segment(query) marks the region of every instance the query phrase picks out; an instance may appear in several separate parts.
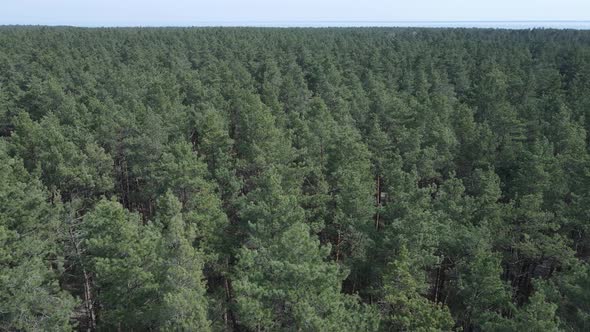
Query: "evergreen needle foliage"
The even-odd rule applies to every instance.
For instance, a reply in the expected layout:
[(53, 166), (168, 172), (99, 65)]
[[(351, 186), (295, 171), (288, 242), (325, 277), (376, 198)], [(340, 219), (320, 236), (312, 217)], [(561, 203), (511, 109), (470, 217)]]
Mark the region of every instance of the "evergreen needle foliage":
[(380, 28), (297, 29), (227, 28), (92, 29), (32, 27), (0, 27), (0, 331), (9, 331), (577, 331), (590, 331), (590, 48), (589, 31)]

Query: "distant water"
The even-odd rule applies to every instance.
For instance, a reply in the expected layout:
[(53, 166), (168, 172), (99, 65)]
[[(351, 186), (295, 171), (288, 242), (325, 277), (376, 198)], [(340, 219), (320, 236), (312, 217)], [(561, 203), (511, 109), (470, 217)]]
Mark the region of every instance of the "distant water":
[(188, 24), (194, 26), (221, 26), (238, 27), (242, 26), (251, 27), (412, 27), (451, 28), (455, 27), (460, 28), (488, 28), (511, 29), (526, 29), (541, 28), (564, 29), (590, 29), (590, 20), (588, 21), (275, 21), (238, 21), (216, 22), (203, 22)]

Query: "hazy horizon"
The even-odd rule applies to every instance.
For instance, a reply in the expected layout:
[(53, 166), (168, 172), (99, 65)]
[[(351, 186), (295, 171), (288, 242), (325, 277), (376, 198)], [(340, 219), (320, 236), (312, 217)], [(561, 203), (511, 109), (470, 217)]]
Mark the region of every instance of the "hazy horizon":
[(213, 21), (181, 22), (176, 24), (126, 25), (86, 25), (64, 24), (0, 24), (0, 26), (37, 26), (60, 27), (99, 28), (125, 28), (139, 27), (151, 28), (164, 27), (252, 27), (303, 28), (307, 27), (311, 28), (346, 27), (381, 27), (450, 28), (486, 28), (509, 29), (581, 29), (583, 30), (590, 29), (590, 20), (399, 20), (391, 21), (337, 20), (304, 20), (274, 21), (256, 21), (236, 20), (234, 21)]
[(218, 0), (214, 1), (184, 0), (88, 0), (83, 2), (75, 0), (4, 0), (0, 14), (0, 25), (30, 25), (98, 27), (163, 26), (305, 26), (326, 26), (331, 23), (337, 26), (356, 26), (360, 23), (371, 26), (397, 24), (413, 26), (417, 23), (459, 24), (472, 23), (538, 23), (533, 27), (556, 27), (555, 23), (584, 23), (580, 27), (590, 26), (590, 2), (581, 0), (500, 0), (492, 1), (454, 0), (441, 1), (435, 0), (416, 0), (412, 1), (390, 0), (366, 0), (362, 2), (351, 0), (286, 0), (279, 2), (271, 0)]

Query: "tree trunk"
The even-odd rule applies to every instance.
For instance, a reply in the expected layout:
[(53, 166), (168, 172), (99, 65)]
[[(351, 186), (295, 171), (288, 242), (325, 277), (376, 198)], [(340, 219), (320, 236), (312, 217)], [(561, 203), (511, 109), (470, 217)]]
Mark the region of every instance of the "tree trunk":
[(88, 331), (92, 331), (96, 329), (96, 317), (93, 305), (92, 288), (91, 279), (82, 261), (82, 256), (76, 236), (73, 229), (71, 224), (69, 230), (69, 234), (70, 240), (74, 248), (75, 252), (76, 258), (80, 264), (84, 281), (83, 284), (83, 294), (84, 296), (83, 301), (87, 319)]
[(379, 231), (380, 214), (379, 209), (381, 205), (381, 190), (380, 181), (381, 179), (379, 175), (377, 175), (376, 184), (376, 194), (377, 192), (376, 201), (376, 209), (377, 207), (375, 218), (375, 229)]
[(337, 238), (336, 249), (336, 262), (339, 262), (340, 256), (340, 251), (341, 237), (341, 233), (339, 229), (338, 228), (337, 234), (338, 234)]

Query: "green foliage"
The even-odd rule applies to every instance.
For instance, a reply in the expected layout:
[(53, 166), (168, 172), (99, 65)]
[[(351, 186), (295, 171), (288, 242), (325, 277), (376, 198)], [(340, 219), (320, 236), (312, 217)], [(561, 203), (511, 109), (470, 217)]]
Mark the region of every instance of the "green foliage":
[(127, 329), (140, 329), (149, 327), (154, 317), (155, 302), (159, 286), (156, 272), (159, 259), (155, 254), (155, 248), (158, 236), (154, 229), (143, 226), (139, 215), (128, 211), (117, 202), (102, 199), (93, 209), (85, 215), (83, 223), (83, 245), (88, 268), (93, 275), (98, 301), (103, 305), (99, 317), (99, 327), (106, 329), (121, 327)]
[(573, 330), (582, 331), (587, 330), (590, 326), (590, 269), (587, 264), (582, 264), (565, 273), (555, 280), (555, 285), (547, 290), (548, 298), (560, 305), (558, 309), (560, 317), (562, 317), (561, 322), (566, 330)]
[(489, 251), (489, 248), (478, 248), (473, 257), (464, 268), (458, 282), (458, 290), (461, 294), (464, 318), (462, 316), (463, 325), (468, 328), (472, 325), (480, 327), (502, 319), (502, 314), (508, 311), (512, 308), (510, 300), (510, 293), (507, 285), (501, 278), (502, 271), (499, 258)]
[(420, 276), (420, 271), (413, 267), (413, 263), (405, 246), (402, 246), (395, 260), (389, 263), (383, 276), (384, 292), (384, 300), (387, 305), (387, 314), (384, 318), (384, 329), (390, 331), (448, 331), (452, 330), (454, 322), (447, 307), (440, 304), (431, 302), (422, 295), (425, 289), (424, 275)]
[(207, 318), (207, 301), (205, 297), (205, 286), (202, 273), (203, 263), (202, 254), (192, 247), (190, 240), (195, 236), (188, 232), (181, 213), (181, 205), (177, 198), (169, 191), (161, 199), (158, 205), (157, 223), (163, 225), (162, 235), (157, 249), (161, 264), (163, 265), (159, 282), (160, 292), (158, 296), (163, 301), (156, 314), (160, 316), (159, 327), (163, 330), (175, 331), (182, 330), (205, 331), (209, 330), (210, 324)]
[(61, 27), (0, 27), (0, 290), (0, 330), (307, 330), (566, 330), (589, 330), (588, 263), (590, 255), (590, 140), (590, 36), (587, 31), (384, 28), (342, 29), (181, 28), (159, 29), (80, 29)]
[(15, 120), (15, 133), (11, 136), (15, 154), (22, 157), (25, 161), (25, 167), (31, 172), (36, 173), (50, 190), (57, 190), (70, 196), (81, 196), (85, 197), (110, 191), (113, 185), (111, 176), (112, 168), (112, 161), (110, 156), (94, 142), (74, 141), (66, 136), (64, 131), (68, 129), (61, 126), (57, 117), (51, 114), (44, 117), (38, 122), (32, 121), (27, 113), (19, 113)]
[(47, 203), (48, 195), (38, 180), (28, 174), (24, 168), (21, 160), (9, 157), (6, 153), (4, 144), (0, 141), (0, 330), (46, 331), (72, 331), (73, 325), (70, 319), (76, 303), (73, 297), (60, 288), (58, 280), (61, 272), (58, 265), (56, 233), (59, 225), (58, 208)]
[(350, 330), (375, 330), (377, 326), (375, 314), (371, 309), (359, 304), (354, 297), (340, 293), (340, 284), (345, 275), (337, 265), (331, 262), (326, 262), (325, 258), (329, 252), (329, 247), (321, 247), (318, 241), (311, 236), (307, 226), (299, 222), (291, 225), (281, 235), (275, 235), (275, 242), (265, 247), (241, 250), (238, 257), (239, 261), (236, 273), (237, 279), (234, 283), (237, 296), (236, 303), (242, 324), (253, 330), (318, 330), (327, 331)]
[(541, 291), (538, 291), (530, 297), (530, 302), (517, 310), (517, 311), (511, 319), (503, 319), (497, 323), (488, 323), (483, 325), (483, 329), (489, 331), (559, 331), (559, 320), (556, 316), (557, 305), (547, 302), (545, 294)]

